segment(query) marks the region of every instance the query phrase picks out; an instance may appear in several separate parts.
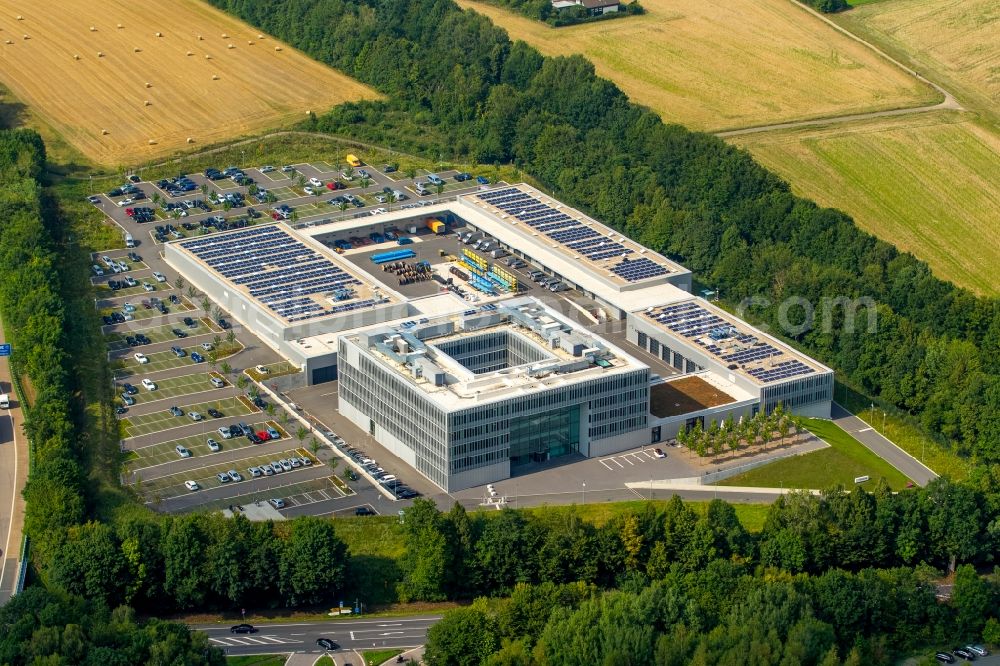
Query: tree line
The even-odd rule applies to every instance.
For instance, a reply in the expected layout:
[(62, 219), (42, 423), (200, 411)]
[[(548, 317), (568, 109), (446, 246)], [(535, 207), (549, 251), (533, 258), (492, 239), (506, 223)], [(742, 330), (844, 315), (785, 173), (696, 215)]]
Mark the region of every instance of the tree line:
[(478, 599), (470, 606), (449, 611), (429, 632), (424, 660), (431, 666), (572, 666), (582, 664), (649, 666), (868, 666), (893, 664), (907, 652), (969, 641), (1000, 641), (1000, 626), (995, 618), (983, 624), (983, 611), (1000, 600), (1000, 575), (986, 582), (968, 564), (958, 569), (950, 605), (938, 604), (934, 588), (919, 570), (907, 568), (881, 569), (867, 568), (855, 573), (835, 569), (818, 575), (755, 574), (743, 563), (717, 559), (697, 571), (672, 571), (647, 585), (629, 581), (619, 590), (603, 592), (583, 583), (518, 585), (503, 599)]
[(579, 5), (556, 9), (553, 5), (551, 0), (481, 0), (487, 3), (514, 11), (531, 19), (543, 21), (555, 27), (574, 25), (582, 23), (623, 17), (646, 13), (638, 0), (633, 0), (629, 2), (620, 2), (616, 11), (592, 15), (588, 9)]
[[(422, 153), (435, 160), (446, 154), (482, 164), (513, 162), (555, 195), (648, 246), (686, 264), (705, 283), (720, 288), (730, 307), (754, 298), (746, 317), (832, 366), (848, 385), (915, 418), (928, 434), (957, 451), (985, 461), (1000, 461), (1000, 299), (980, 297), (934, 277), (926, 264), (859, 229), (847, 215), (792, 195), (789, 186), (742, 151), (714, 137), (662, 122), (655, 113), (634, 104), (612, 83), (596, 76), (592, 64), (581, 57), (545, 57), (472, 11), (463, 11), (450, 0), (277, 0), (264, 4), (246, 0), (210, 0), (219, 6), (385, 93), (387, 100), (344, 104), (309, 121), (310, 128)], [(841, 304), (833, 308), (829, 327), (809, 325), (785, 333), (782, 302), (791, 295), (818, 308), (825, 297), (872, 297), (877, 315), (877, 330), (848, 325), (853, 313)], [(795, 306), (791, 312), (793, 323), (808, 323), (813, 311)]]
[(717, 558), (739, 562), (751, 567), (816, 575), (835, 569), (857, 572), (869, 567), (890, 568), (921, 565), (953, 572), (959, 564), (994, 565), (1000, 542), (1000, 468), (978, 473), (973, 484), (957, 484), (940, 478), (923, 488), (893, 494), (883, 481), (875, 491), (831, 489), (816, 496), (805, 491), (782, 496), (770, 506), (761, 532), (747, 532), (730, 504), (714, 499), (701, 514), (677, 497), (660, 506), (650, 502), (642, 509), (621, 514), (598, 527), (570, 510), (477, 512), (469, 515), (459, 503), (443, 514), (430, 499), (418, 499), (405, 515), (406, 550), (400, 562), (402, 577), (397, 587), (401, 601), (437, 601), (509, 594), (519, 584), (579, 582), (605, 589), (621, 587), (631, 580), (656, 581), (673, 571), (698, 572)]

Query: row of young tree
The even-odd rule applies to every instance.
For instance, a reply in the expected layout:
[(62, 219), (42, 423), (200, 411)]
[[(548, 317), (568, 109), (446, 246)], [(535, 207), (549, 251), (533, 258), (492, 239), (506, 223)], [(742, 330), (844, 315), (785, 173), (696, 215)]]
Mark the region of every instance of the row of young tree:
[(418, 500), (406, 514), (406, 551), (399, 564), (403, 577), (397, 588), (401, 601), (432, 601), (509, 594), (517, 584), (580, 582), (613, 589), (634, 575), (657, 581), (674, 571), (697, 572), (718, 558), (767, 569), (817, 574), (833, 569), (856, 571), (869, 567), (929, 566), (952, 571), (960, 562), (983, 566), (994, 564), (1000, 543), (1000, 468), (976, 477), (978, 486), (962, 485), (939, 479), (923, 489), (894, 494), (882, 483), (876, 492), (831, 490), (817, 496), (806, 492), (785, 495), (769, 508), (763, 529), (754, 535), (744, 528), (731, 505), (714, 499), (701, 514), (676, 497), (660, 508), (650, 502), (643, 510), (619, 515), (599, 527), (580, 518), (574, 510), (550, 509), (544, 512), (504, 511), (469, 514), (458, 504), (444, 514), (430, 500)]
[(449, 611), (430, 629), (424, 660), (431, 666), (574, 666), (580, 664), (625, 664), (632, 666), (871, 666), (896, 663), (899, 657), (915, 650), (970, 641), (1000, 642), (1000, 625), (995, 617), (984, 622), (986, 611), (1000, 602), (1000, 575), (984, 581), (968, 564), (957, 571), (951, 604), (938, 604), (933, 586), (916, 569), (865, 569), (853, 574), (836, 569), (819, 575), (754, 574), (747, 565), (716, 559), (695, 572), (674, 571), (650, 583), (637, 576), (626, 581), (621, 590), (604, 592), (582, 583), (517, 585), (506, 599), (478, 599), (470, 606)]
[(759, 412), (750, 418), (741, 418), (737, 421), (730, 416), (721, 422), (712, 419), (707, 428), (703, 428), (701, 420), (697, 420), (693, 427), (680, 430), (676, 439), (678, 443), (694, 452), (699, 456), (719, 456), (728, 450), (735, 455), (740, 450), (752, 447), (760, 447), (766, 450), (769, 445), (776, 441), (782, 446), (787, 442), (790, 435), (797, 435), (803, 431), (801, 418), (785, 412), (780, 404), (770, 413)]
[[(847, 384), (917, 419), (929, 434), (983, 460), (1000, 461), (1000, 299), (977, 296), (934, 277), (926, 264), (857, 228), (848, 216), (792, 195), (788, 185), (753, 161), (751, 156), (715, 137), (664, 124), (655, 113), (631, 103), (615, 85), (596, 76), (592, 64), (581, 57), (545, 57), (522, 42), (513, 42), (486, 18), (446, 0), (272, 0), (210, 0), (215, 4), (385, 93), (386, 100), (342, 105), (309, 121), (310, 128), (417, 152), (438, 160), (445, 155), (486, 164), (513, 162), (559, 198), (584, 210), (648, 246), (683, 262), (706, 283), (718, 287), (731, 306), (752, 298), (746, 316), (836, 368)], [(853, 319), (853, 298), (870, 296), (878, 324), (872, 329)], [(808, 325), (811, 313), (821, 313), (825, 302), (831, 314), (826, 325)], [(791, 313), (798, 330), (787, 327), (787, 297), (799, 299)]]

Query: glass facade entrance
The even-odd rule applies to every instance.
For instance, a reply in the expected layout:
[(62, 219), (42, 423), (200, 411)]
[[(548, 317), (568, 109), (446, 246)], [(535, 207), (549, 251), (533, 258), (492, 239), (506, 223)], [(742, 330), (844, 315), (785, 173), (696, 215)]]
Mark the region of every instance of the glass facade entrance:
[(512, 419), (510, 430), (510, 465), (518, 465), (536, 462), (540, 462), (579, 451), (580, 437), (580, 405), (570, 407), (528, 417)]

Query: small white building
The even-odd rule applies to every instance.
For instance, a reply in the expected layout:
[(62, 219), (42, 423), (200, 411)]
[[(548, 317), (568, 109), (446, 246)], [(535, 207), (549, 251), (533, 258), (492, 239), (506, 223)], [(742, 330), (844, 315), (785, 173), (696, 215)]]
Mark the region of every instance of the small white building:
[(590, 15), (595, 16), (619, 11), (619, 4), (618, 0), (552, 0), (552, 4), (553, 8), (559, 10), (578, 6), (586, 9)]

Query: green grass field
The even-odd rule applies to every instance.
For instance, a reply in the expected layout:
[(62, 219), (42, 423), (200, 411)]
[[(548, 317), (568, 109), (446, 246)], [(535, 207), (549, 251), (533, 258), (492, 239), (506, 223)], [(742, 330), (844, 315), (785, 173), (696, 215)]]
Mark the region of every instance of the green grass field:
[[(773, 487), (823, 489), (839, 485), (849, 488), (859, 485), (869, 489), (875, 486), (880, 478), (884, 478), (895, 491), (904, 488), (909, 480), (904, 475), (876, 455), (832, 422), (820, 419), (806, 419), (806, 428), (831, 445), (827, 448), (798, 456), (783, 459), (722, 481), (718, 485), (732, 486)], [(862, 484), (854, 484), (854, 478), (868, 476), (872, 479)]]
[(258, 411), (245, 399), (238, 397), (231, 397), (188, 405), (177, 405), (185, 412), (185, 416), (173, 416), (168, 410), (170, 405), (165, 403), (163, 409), (151, 414), (122, 419), (121, 424), (124, 429), (126, 437), (134, 437), (193, 423), (187, 413), (193, 411), (198, 411), (207, 419), (207, 408), (215, 408), (224, 414), (226, 418), (230, 418), (242, 416)]
[(230, 656), (226, 658), (226, 662), (227, 666), (283, 666), (287, 660), (286, 655), (249, 655), (245, 656)]
[(1000, 177), (1000, 137), (956, 113), (944, 112), (820, 127), (731, 137), (732, 142), (748, 149), (756, 159), (788, 180), (796, 193), (849, 213), (862, 228), (927, 262), (936, 275), (981, 294), (998, 296), (1000, 287), (995, 271), (1000, 262)]
[(362, 653), (365, 666), (378, 666), (404, 652), (402, 649), (384, 649), (382, 650), (369, 650)]

